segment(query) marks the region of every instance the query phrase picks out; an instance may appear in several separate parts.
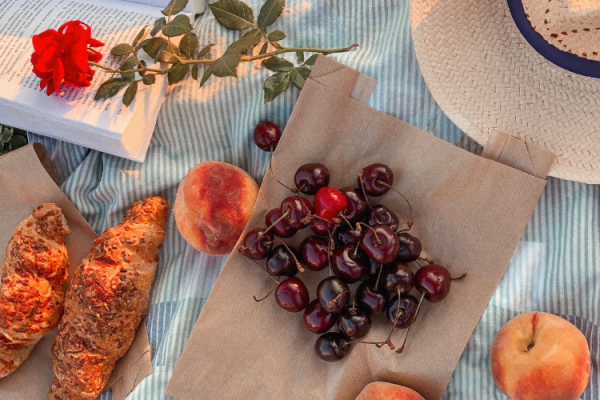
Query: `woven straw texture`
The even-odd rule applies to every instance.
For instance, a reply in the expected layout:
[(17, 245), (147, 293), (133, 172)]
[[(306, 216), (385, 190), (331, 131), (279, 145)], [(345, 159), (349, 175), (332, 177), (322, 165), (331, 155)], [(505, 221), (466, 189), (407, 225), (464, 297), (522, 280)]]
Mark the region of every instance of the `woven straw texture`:
[(485, 143), (492, 132), (499, 130), (552, 151), (557, 157), (549, 175), (565, 179), (596, 184), (600, 183), (600, 79), (576, 75), (553, 64), (537, 53), (521, 35), (512, 18), (506, 0), (411, 0), (411, 22), (415, 51), (424, 77), (435, 100), (454, 123), (471, 137), (481, 144)]
[(600, 62), (600, 0), (561, 0), (557, 1), (547, 0), (522, 0), (525, 12), (534, 29), (548, 42), (562, 51), (572, 53), (580, 57)]

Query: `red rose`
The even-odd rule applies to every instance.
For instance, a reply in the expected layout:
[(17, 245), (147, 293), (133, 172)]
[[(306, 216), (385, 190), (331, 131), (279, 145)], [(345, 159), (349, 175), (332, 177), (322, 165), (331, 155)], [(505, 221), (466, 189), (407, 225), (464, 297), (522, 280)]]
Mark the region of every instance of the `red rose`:
[(42, 79), (40, 85), (42, 89), (47, 88), (47, 96), (51, 95), (55, 91), (59, 93), (63, 93), (59, 88), (61, 83), (74, 87), (89, 87), (95, 72), (88, 66), (88, 61), (97, 62), (102, 59), (102, 54), (90, 48), (104, 46), (104, 44), (91, 37), (91, 30), (90, 26), (80, 21), (69, 21), (61, 26), (58, 31), (50, 29), (32, 37), (35, 52), (32, 55), (31, 60), (34, 74)]

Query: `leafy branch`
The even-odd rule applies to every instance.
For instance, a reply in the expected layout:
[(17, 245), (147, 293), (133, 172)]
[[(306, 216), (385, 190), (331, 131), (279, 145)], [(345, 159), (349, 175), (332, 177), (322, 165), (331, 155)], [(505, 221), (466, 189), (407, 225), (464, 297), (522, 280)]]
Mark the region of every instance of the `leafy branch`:
[[(328, 49), (305, 47), (284, 47), (279, 43), (287, 37), (281, 30), (266, 31), (281, 15), (285, 7), (285, 0), (266, 0), (256, 19), (252, 8), (240, 0), (221, 0), (208, 5), (218, 23), (230, 30), (245, 31), (239, 40), (232, 42), (220, 57), (213, 59), (206, 58), (214, 44), (208, 44), (200, 48), (200, 41), (195, 33), (188, 17), (182, 13), (189, 0), (172, 0), (162, 12), (164, 16), (156, 20), (154, 24), (143, 27), (131, 44), (122, 42), (111, 49), (111, 54), (116, 57), (120, 57), (119, 67), (115, 68), (93, 62), (89, 64), (113, 75), (102, 84), (96, 94), (95, 99), (99, 100), (115, 96), (121, 89), (126, 87), (123, 102), (128, 107), (136, 96), (140, 81), (143, 85), (151, 85), (156, 83), (156, 75), (167, 75), (168, 84), (172, 85), (181, 81), (189, 74), (203, 86), (213, 75), (217, 77), (237, 76), (237, 68), (240, 63), (261, 60), (264, 66), (275, 73), (266, 80), (264, 86), (264, 97), (265, 103), (273, 100), (292, 85), (301, 90), (310, 73), (310, 68), (315, 62), (318, 54), (329, 54), (349, 51), (359, 45), (355, 44), (344, 48)], [(168, 64), (168, 68), (150, 68), (138, 55), (141, 50), (155, 61)], [(286, 53), (295, 53), (299, 66), (279, 56)], [(254, 55), (248, 55), (260, 45), (260, 51)], [(305, 53), (316, 53), (311, 56), (305, 60)], [(200, 78), (200, 67), (204, 65), (205, 68)], [(176, 45), (174, 39), (181, 37)]]
[(0, 124), (0, 155), (4, 154), (28, 144), (27, 135), (25, 131)]

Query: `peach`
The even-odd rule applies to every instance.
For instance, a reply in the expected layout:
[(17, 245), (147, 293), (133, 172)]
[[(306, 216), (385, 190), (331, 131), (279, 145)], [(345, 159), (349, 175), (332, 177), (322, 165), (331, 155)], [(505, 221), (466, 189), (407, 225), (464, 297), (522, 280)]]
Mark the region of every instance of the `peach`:
[(357, 397), (356, 400), (425, 400), (423, 397), (413, 390), (409, 388), (391, 383), (378, 381), (368, 384)]
[(174, 216), (179, 231), (186, 241), (197, 250), (210, 255), (226, 255), (232, 251), (252, 214), (258, 193), (258, 185), (250, 175), (238, 167), (226, 163), (213, 161), (207, 161), (199, 164), (190, 170), (179, 186), (174, 207)]
[(577, 327), (560, 317), (542, 312), (531, 312), (517, 316), (505, 324), (496, 335), (492, 344), (490, 358), (492, 376), (497, 386), (505, 395), (514, 400), (542, 399), (547, 400), (574, 400), (580, 397), (588, 384), (591, 364), (589, 347), (586, 338)]

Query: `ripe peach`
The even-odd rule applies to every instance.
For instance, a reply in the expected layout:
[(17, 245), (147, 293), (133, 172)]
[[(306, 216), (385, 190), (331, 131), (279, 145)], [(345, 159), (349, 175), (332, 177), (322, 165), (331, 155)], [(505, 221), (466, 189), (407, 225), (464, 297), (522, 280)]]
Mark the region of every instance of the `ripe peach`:
[(495, 383), (505, 395), (514, 400), (542, 399), (547, 400), (574, 400), (580, 397), (588, 384), (591, 364), (589, 348), (586, 338), (573, 324), (557, 316), (542, 312), (531, 312), (517, 316), (505, 324), (496, 335), (492, 344), (490, 357), (491, 371)]
[(199, 164), (190, 170), (179, 186), (174, 207), (174, 215), (177, 226), (181, 234), (187, 242), (197, 250), (210, 255), (226, 255), (232, 251), (244, 229), (253, 211), (259, 189), (257, 184), (250, 175), (238, 167), (226, 163), (213, 161), (207, 161)]
[(402, 386), (390, 383), (378, 381), (368, 384), (358, 396), (355, 400), (425, 400), (424, 398), (412, 389)]

